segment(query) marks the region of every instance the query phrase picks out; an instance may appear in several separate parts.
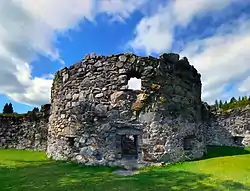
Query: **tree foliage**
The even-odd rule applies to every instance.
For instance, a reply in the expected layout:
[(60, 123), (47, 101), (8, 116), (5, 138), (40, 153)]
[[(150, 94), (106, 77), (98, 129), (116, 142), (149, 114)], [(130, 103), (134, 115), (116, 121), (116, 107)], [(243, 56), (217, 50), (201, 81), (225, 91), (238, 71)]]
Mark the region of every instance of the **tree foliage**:
[(231, 98), (229, 102), (225, 101), (223, 104), (222, 100), (216, 100), (214, 106), (219, 109), (226, 110), (238, 108), (242, 108), (248, 105), (250, 105), (250, 95), (249, 97), (245, 96), (241, 96), (243, 97), (238, 97), (238, 99), (237, 99), (234, 97)]
[(39, 108), (38, 107), (34, 107), (32, 111), (32, 112), (36, 113), (39, 112)]
[(13, 114), (14, 112), (13, 107), (11, 103), (8, 104), (7, 102), (4, 106), (3, 111), (4, 114)]

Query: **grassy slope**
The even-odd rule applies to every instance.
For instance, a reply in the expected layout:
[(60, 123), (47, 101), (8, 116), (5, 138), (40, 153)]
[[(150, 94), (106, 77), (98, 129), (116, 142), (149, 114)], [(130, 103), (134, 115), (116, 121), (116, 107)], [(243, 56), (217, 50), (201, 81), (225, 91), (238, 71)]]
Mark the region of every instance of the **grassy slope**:
[(141, 174), (128, 177), (121, 177), (112, 173), (113, 168), (101, 167), (87, 167), (74, 164), (59, 162), (49, 161), (43, 152), (24, 151), (16, 150), (0, 150), (0, 190), (3, 191), (9, 190), (14, 191), (27, 191), (31, 190), (44, 191), (62, 191), (66, 190), (73, 191), (83, 191), (87, 190), (100, 191), (152, 191), (182, 190), (199, 191), (228, 190), (232, 191), (245, 190), (250, 190), (250, 149), (239, 149), (223, 147), (211, 147), (207, 155), (204, 160), (183, 163), (161, 168), (145, 168)]

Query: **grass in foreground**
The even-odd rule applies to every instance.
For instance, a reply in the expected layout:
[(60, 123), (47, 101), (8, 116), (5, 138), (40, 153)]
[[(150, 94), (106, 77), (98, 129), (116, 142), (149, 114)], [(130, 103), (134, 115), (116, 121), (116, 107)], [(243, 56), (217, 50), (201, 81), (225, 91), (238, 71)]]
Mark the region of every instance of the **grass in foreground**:
[(138, 191), (165, 191), (172, 190), (179, 191), (183, 190), (194, 191), (221, 191), (227, 190), (231, 191), (250, 190), (250, 149), (245, 149), (225, 147), (210, 147), (209, 151), (204, 160), (189, 162), (163, 167), (145, 168), (142, 173), (128, 177), (122, 177), (111, 173), (115, 169), (104, 167), (89, 167), (68, 163), (51, 161), (46, 158), (45, 153), (41, 152), (14, 150), (0, 150), (0, 191), (8, 191), (67, 191)]

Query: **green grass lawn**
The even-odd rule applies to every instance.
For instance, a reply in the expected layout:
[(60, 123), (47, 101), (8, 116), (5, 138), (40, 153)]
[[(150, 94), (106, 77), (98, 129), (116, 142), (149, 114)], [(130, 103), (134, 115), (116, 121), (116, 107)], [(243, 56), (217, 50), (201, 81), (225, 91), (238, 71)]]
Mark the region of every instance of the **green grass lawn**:
[(51, 161), (47, 159), (44, 152), (40, 152), (16, 150), (9, 150), (0, 149), (0, 190), (5, 191), (9, 190), (14, 191), (28, 191), (32, 190), (43, 191), (115, 191), (164, 191), (173, 190), (178, 191), (182, 190), (193, 191), (211, 191), (228, 190), (232, 191), (245, 190), (250, 190), (250, 149), (245, 149), (225, 147), (210, 147), (208, 153), (203, 160), (188, 162), (164, 167), (144, 168), (141, 173), (136, 175), (125, 177), (119, 176), (112, 173), (113, 168), (103, 167), (89, 167), (68, 163)]

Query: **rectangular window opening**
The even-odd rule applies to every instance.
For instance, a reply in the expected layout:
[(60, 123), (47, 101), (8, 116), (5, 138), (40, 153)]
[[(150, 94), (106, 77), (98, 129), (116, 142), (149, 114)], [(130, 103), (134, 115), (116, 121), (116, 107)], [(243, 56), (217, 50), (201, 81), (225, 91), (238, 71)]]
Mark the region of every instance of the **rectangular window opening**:
[(128, 89), (135, 90), (141, 90), (141, 79), (135, 78), (130, 78), (128, 82)]

